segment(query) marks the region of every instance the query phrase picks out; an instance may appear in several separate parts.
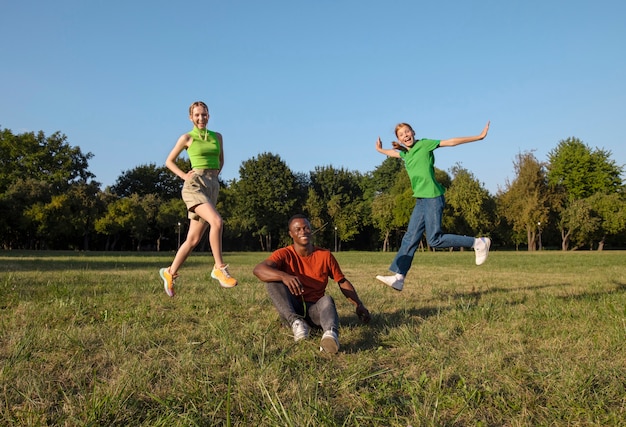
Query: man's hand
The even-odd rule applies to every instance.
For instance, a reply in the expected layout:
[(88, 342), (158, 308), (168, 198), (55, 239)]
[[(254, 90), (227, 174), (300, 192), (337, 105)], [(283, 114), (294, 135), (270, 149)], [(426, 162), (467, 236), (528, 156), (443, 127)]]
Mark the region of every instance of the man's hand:
[(367, 323), (370, 321), (371, 317), (369, 312), (365, 306), (362, 303), (358, 305), (356, 309), (356, 313), (359, 318), (363, 323)]
[(297, 276), (287, 276), (289, 277), (283, 279), (283, 283), (287, 286), (290, 292), (294, 295), (298, 296), (304, 294), (304, 288)]

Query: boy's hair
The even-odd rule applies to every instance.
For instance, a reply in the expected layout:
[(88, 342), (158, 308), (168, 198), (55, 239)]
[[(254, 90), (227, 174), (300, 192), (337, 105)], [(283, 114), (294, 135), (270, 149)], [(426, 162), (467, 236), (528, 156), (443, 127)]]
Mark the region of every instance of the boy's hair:
[(189, 115), (191, 116), (193, 112), (193, 109), (198, 106), (203, 107), (207, 112), (209, 111), (207, 106), (204, 102), (200, 101), (195, 101), (197, 102), (193, 102), (189, 108)]
[(396, 125), (395, 129), (395, 133), (396, 137), (398, 136), (397, 133), (399, 129), (403, 127), (408, 127), (415, 135), (415, 132), (411, 126), (412, 125), (410, 125), (406, 123), (400, 123)]

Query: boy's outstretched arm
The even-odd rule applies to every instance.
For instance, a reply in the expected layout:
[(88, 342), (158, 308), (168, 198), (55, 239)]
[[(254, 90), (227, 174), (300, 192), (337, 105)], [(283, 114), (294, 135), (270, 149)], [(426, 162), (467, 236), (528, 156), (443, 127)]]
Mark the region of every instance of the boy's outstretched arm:
[(488, 121), (482, 132), (478, 136), (458, 137), (449, 139), (441, 140), (439, 146), (441, 147), (450, 146), (454, 146), (462, 144), (476, 141), (484, 139), (487, 135), (490, 126), (490, 122)]

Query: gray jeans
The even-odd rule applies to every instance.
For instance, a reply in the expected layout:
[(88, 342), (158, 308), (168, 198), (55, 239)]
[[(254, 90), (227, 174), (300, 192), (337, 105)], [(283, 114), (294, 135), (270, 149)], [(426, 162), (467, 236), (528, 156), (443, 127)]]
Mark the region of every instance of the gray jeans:
[(290, 326), (296, 319), (305, 319), (311, 326), (320, 327), (324, 331), (333, 330), (338, 333), (338, 316), (335, 304), (333, 299), (330, 295), (325, 295), (316, 302), (304, 302), (302, 298), (298, 296), (294, 296), (282, 282), (266, 282), (266, 288), (270, 298), (284, 323)]

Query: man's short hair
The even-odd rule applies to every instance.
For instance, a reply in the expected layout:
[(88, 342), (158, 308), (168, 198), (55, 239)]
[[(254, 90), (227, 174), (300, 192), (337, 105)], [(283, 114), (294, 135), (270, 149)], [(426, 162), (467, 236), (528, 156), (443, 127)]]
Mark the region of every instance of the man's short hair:
[(307, 221), (308, 221), (308, 218), (303, 214), (295, 214), (289, 219), (288, 224), (288, 228), (290, 228), (292, 222), (296, 220), (297, 219), (303, 219)]

